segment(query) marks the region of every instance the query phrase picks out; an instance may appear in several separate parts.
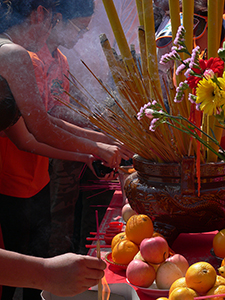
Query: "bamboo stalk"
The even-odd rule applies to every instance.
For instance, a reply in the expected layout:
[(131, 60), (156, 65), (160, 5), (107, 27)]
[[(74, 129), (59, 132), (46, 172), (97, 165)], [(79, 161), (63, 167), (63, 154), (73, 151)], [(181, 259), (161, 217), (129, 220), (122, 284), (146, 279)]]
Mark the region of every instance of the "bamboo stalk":
[[(181, 24), (180, 19), (180, 5), (179, 0), (169, 0), (169, 4), (171, 20), (172, 32), (172, 38), (174, 41), (178, 29)], [(179, 110), (179, 113), (184, 116), (188, 118), (189, 117), (187, 108), (186, 107), (186, 102), (184, 107), (183, 108), (184, 104), (183, 100), (182, 103), (175, 104)], [(181, 72), (180, 74), (176, 76), (176, 86), (178, 86), (181, 81), (182, 83), (185, 79), (183, 74)], [(181, 52), (180, 55), (183, 60), (183, 56)], [(175, 66), (177, 66), (176, 63)]]
[[(126, 106), (127, 108), (128, 113), (133, 113), (133, 109), (132, 111), (131, 107), (127, 107), (127, 103), (127, 101), (123, 94), (121, 90), (121, 83), (122, 79), (120, 73), (121, 66), (118, 65), (114, 54), (108, 39), (107, 38), (105, 34), (101, 34), (103, 35), (100, 35), (100, 40), (102, 47), (104, 53), (108, 63), (115, 85), (116, 83), (117, 89), (120, 95), (120, 99), (123, 105)], [(124, 73), (124, 69), (122, 72)]]
[[(218, 43), (217, 50), (220, 47), (222, 26), (223, 17), (224, 7), (224, 0), (216, 0), (218, 1), (217, 8), (217, 18), (218, 22), (217, 26), (218, 30)], [(223, 130), (220, 125), (216, 118), (214, 118), (214, 133), (216, 138), (220, 143), (222, 136)]]
[(108, 39), (105, 34), (101, 34), (100, 37), (100, 42), (104, 53), (108, 63), (113, 79), (116, 85), (117, 85), (119, 81), (120, 83), (120, 79), (118, 77), (119, 67), (118, 65), (114, 54)]
[[(148, 67), (148, 72), (157, 89), (157, 90), (161, 97), (163, 100), (161, 85), (159, 77), (158, 69), (158, 65), (156, 49), (155, 34), (154, 14), (153, 11), (153, 2), (148, 0), (142, 0), (143, 6), (144, 18), (145, 38), (146, 44), (146, 48)], [(151, 85), (150, 94), (152, 96), (153, 96), (153, 92), (152, 91), (153, 87)]]
[(142, 73), (143, 79), (145, 87), (147, 91), (147, 96), (150, 97), (150, 85), (148, 77), (147, 64), (146, 44), (145, 37), (145, 33), (144, 28), (143, 26), (139, 26), (138, 31), (139, 41), (140, 51), (141, 59), (142, 65), (141, 63)]
[[(218, 43), (218, 21), (218, 1), (212, 0), (208, 0), (208, 58), (211, 57), (217, 57)], [(217, 139), (220, 135), (219, 131), (218, 129), (216, 133), (215, 131), (215, 117), (213, 116), (208, 116), (207, 119), (207, 134), (211, 136), (212, 136), (212, 130), (214, 133)], [(207, 161), (209, 162), (213, 162), (217, 161), (217, 157), (213, 152), (208, 149), (207, 150)], [(210, 140), (208, 141), (211, 146), (218, 151), (218, 147), (212, 144)]]
[(143, 88), (143, 87), (137, 79), (137, 77), (138, 71), (134, 61), (131, 53), (124, 33), (117, 13), (113, 0), (102, 0), (109, 20), (116, 40), (126, 67), (127, 67), (128, 71), (134, 82), (139, 92), (139, 97), (142, 97), (144, 100), (146, 96), (145, 90)]
[(139, 21), (140, 26), (144, 26), (143, 10), (143, 7), (142, 0), (136, 0), (136, 5), (138, 13)]
[[(186, 31), (185, 36), (185, 45), (186, 45), (189, 52), (190, 54), (193, 48), (193, 27), (190, 25), (193, 24), (194, 6), (194, 0), (182, 0), (182, 4), (183, 22), (183, 26), (184, 26)], [(184, 60), (185, 59), (189, 57), (185, 52), (184, 56)]]
[(177, 31), (181, 23), (180, 22), (180, 7), (179, 0), (169, 0), (169, 5), (171, 21), (172, 31), (172, 39), (174, 40), (176, 36)]
[(217, 48), (221, 47), (220, 46), (221, 40), (220, 42), (221, 38), (222, 24), (223, 19), (224, 5), (224, 0), (218, 0), (218, 8), (217, 6), (218, 10), (217, 14), (218, 26), (217, 24), (218, 28), (218, 44)]
[[(186, 31), (185, 36), (185, 43), (190, 54), (192, 52), (193, 46), (193, 27), (190, 25), (193, 24), (194, 6), (194, 0), (182, 0), (182, 4), (183, 20), (183, 25)], [(189, 89), (188, 94), (186, 91), (185, 96), (182, 102), (185, 102), (185, 107), (187, 111), (186, 117), (188, 117), (190, 113), (190, 101), (188, 101), (188, 96), (187, 96), (190, 91), (191, 93), (191, 89)], [(186, 59), (189, 57), (188, 54), (184, 53), (184, 59)]]
[(218, 48), (218, 5), (218, 0), (208, 0), (208, 58), (211, 57), (216, 57), (218, 56), (217, 52)]
[(125, 78), (127, 75), (127, 69), (126, 71), (125, 66), (122, 59), (121, 55), (119, 56), (114, 48), (112, 48), (112, 51), (116, 61), (119, 69), (118, 68), (118, 72), (122, 75), (121, 76)]

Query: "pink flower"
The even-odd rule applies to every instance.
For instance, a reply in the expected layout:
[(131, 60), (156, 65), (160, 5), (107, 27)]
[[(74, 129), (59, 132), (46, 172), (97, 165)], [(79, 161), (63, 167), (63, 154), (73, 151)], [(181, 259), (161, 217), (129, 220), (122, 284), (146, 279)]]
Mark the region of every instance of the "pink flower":
[(209, 69), (205, 70), (204, 74), (203, 74), (206, 79), (209, 79), (214, 77), (214, 73), (213, 70)]
[(146, 117), (148, 117), (151, 121), (153, 118), (153, 112), (155, 112), (151, 109), (145, 109), (145, 113)]

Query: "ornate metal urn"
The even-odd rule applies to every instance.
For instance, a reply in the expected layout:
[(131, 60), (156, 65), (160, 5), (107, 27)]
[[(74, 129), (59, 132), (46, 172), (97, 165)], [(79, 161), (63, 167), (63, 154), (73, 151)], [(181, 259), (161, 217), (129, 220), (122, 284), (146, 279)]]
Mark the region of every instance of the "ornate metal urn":
[(223, 162), (205, 164), (201, 165), (201, 185), (200, 194), (198, 197), (198, 184), (196, 174), (195, 159), (191, 157), (186, 158), (180, 163), (156, 163), (146, 160), (136, 154), (133, 159), (136, 172), (129, 176), (126, 180), (124, 189), (131, 207), (139, 213), (147, 214), (153, 220), (155, 230), (163, 234), (170, 244), (173, 242), (180, 233), (206, 232), (225, 228), (225, 163)]

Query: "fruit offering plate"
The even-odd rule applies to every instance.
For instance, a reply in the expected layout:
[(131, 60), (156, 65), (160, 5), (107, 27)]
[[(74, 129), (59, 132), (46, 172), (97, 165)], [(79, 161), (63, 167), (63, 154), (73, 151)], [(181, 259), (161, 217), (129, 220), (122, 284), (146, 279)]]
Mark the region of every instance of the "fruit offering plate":
[[(115, 284), (109, 284), (110, 292), (111, 292), (110, 299), (122, 299), (120, 298), (127, 300), (138, 300), (140, 299), (137, 294), (137, 293), (133, 287), (126, 283), (119, 283)], [(56, 296), (46, 291), (42, 291), (41, 295), (41, 299), (44, 300), (86, 300), (97, 299), (98, 297), (97, 292), (93, 296), (91, 292), (95, 291), (96, 292), (98, 291), (98, 286), (94, 286), (89, 290), (75, 296), (71, 297), (64, 297)], [(112, 294), (115, 297), (111, 297)]]
[(129, 282), (127, 283), (134, 287), (140, 290), (145, 294), (150, 296), (154, 298), (164, 297), (168, 297), (169, 293), (169, 290), (162, 289), (158, 289), (155, 280), (153, 283), (149, 288), (145, 288), (137, 286), (134, 285), (130, 283), (128, 279), (126, 277), (126, 281)]
[(110, 265), (111, 265), (119, 269), (123, 269), (126, 270), (127, 266), (128, 265), (119, 264), (114, 262), (112, 258), (112, 252), (108, 252), (107, 254), (106, 252), (105, 259)]
[(223, 259), (215, 255), (213, 248), (210, 250), (211, 255), (215, 257), (217, 259), (218, 259), (219, 262), (222, 262)]

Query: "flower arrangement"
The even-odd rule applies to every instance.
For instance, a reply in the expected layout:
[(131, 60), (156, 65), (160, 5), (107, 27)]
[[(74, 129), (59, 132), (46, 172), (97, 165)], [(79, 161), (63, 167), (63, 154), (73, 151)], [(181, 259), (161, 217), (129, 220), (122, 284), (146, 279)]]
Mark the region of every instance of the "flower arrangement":
[[(213, 136), (208, 135), (205, 131), (201, 129), (202, 114), (212, 115), (223, 125), (224, 125), (225, 85), (224, 58), (225, 48), (220, 48), (218, 52), (219, 57), (211, 57), (207, 60), (202, 57), (201, 56), (200, 46), (196, 46), (192, 51), (192, 53), (189, 52), (185, 44), (185, 28), (180, 26), (170, 52), (162, 56), (160, 63), (165, 64), (171, 61), (178, 61), (179, 65), (176, 70), (176, 75), (179, 75), (181, 72), (185, 71), (186, 80), (180, 82), (180, 83), (176, 90), (176, 94), (174, 98), (174, 102), (181, 103), (185, 96), (185, 90), (192, 90), (189, 92), (188, 99), (192, 105), (192, 111), (189, 119), (187, 119), (181, 115), (173, 115), (163, 109), (161, 105), (155, 100), (144, 105), (140, 110), (138, 114), (138, 119), (141, 120), (144, 116), (148, 117), (151, 121), (149, 128), (150, 131), (155, 131), (160, 124), (167, 124), (170, 126), (178, 129), (197, 140), (205, 147), (216, 154), (221, 160), (224, 160), (225, 151), (220, 145), (220, 140), (216, 139), (214, 132), (212, 132)], [(219, 149), (217, 152), (206, 140), (206, 138), (210, 139)], [(180, 53), (186, 53), (189, 57), (184, 60), (181, 58)], [(194, 120), (194, 115), (200, 120)], [(203, 113), (196, 113), (196, 111), (200, 111)], [(221, 126), (222, 130), (224, 126)]]
[[(161, 86), (158, 70), (155, 37), (155, 31), (152, 0), (137, 0), (137, 7), (140, 24), (138, 31), (139, 35), (141, 63), (139, 63), (128, 45), (112, 0), (103, 0), (104, 5), (122, 56), (122, 61), (118, 60), (106, 36), (102, 35), (100, 41), (111, 71), (117, 89), (116, 93), (98, 79), (93, 72), (89, 70), (109, 96), (114, 102), (114, 106), (104, 106), (104, 113), (100, 110), (98, 100), (83, 92), (91, 102), (95, 101), (97, 109), (94, 113), (77, 100), (70, 94), (71, 98), (83, 107), (83, 111), (76, 109), (70, 104), (65, 104), (77, 111), (106, 133), (125, 144), (129, 149), (146, 159), (156, 162), (181, 162), (184, 156), (195, 156), (198, 163), (213, 162), (224, 159), (224, 150), (220, 147), (220, 143), (223, 129), (217, 120), (223, 121), (224, 91), (225, 80), (223, 76), (224, 61), (216, 56), (219, 43), (220, 30), (214, 28), (215, 24), (214, 19), (222, 20), (222, 10), (220, 6), (223, 2), (209, 0), (208, 15), (208, 61), (203, 58), (197, 46), (191, 52), (193, 41), (193, 28), (187, 25), (193, 23), (194, 0), (183, 0), (183, 27), (180, 23), (180, 11), (179, 0), (169, 0), (173, 39), (173, 50), (162, 58), (162, 64), (174, 59), (177, 75), (176, 79), (177, 89), (172, 79), (170, 86)], [(165, 88), (169, 108), (167, 110), (163, 97), (162, 88)], [(80, 81), (72, 75), (72, 84)]]

